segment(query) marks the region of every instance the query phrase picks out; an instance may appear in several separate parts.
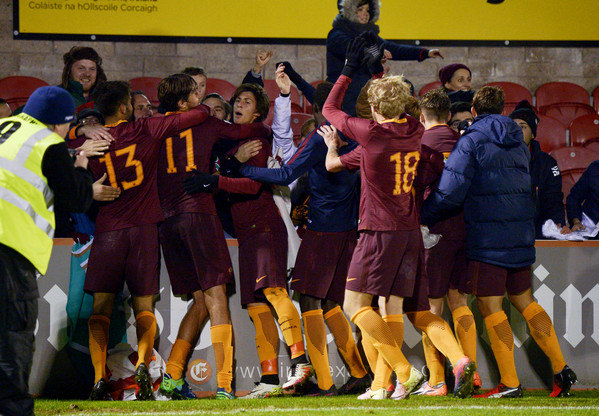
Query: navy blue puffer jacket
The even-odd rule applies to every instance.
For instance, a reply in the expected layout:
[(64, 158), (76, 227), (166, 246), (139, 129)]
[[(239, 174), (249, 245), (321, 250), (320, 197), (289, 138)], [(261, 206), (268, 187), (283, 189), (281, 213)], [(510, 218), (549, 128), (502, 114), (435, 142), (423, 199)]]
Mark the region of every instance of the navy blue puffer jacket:
[(493, 114), (486, 114), (478, 117), (456, 144), (445, 165), (438, 189), (424, 202), (421, 218), (422, 223), (431, 226), (463, 206), (467, 233), (466, 244), (467, 258), (508, 268), (527, 266), (535, 262), (534, 242), (535, 238), (534, 217), (535, 209), (531, 196), (531, 178), (529, 172), (530, 154), (523, 140), (521, 128), (509, 117)]

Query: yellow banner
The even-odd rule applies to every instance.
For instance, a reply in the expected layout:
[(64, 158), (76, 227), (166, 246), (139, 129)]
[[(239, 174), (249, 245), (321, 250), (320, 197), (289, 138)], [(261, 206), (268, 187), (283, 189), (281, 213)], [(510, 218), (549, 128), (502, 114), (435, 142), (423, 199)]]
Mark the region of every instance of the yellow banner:
[[(150, 36), (220, 38), (303, 39), (325, 39), (337, 12), (335, 0), (142, 0), (30, 0), (14, 2), (18, 10), (17, 35), (42, 34), (59, 36), (80, 35), (113, 36)], [(599, 41), (599, 0), (579, 0), (572, 2), (553, 0), (505, 0), (496, 5), (483, 0), (448, 0), (392, 1), (382, 1), (380, 25), (382, 36), (387, 39), (484, 41)]]

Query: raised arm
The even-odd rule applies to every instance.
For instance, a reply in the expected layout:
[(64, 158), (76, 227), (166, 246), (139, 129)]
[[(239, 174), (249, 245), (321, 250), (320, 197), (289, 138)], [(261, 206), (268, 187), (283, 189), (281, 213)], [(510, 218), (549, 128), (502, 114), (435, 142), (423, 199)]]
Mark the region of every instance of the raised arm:
[(297, 73), (288, 61), (284, 61), (277, 63), (277, 69), (281, 63), (284, 67), (284, 71), (288, 76), (292, 83), (293, 82), (303, 95), (306, 100), (311, 104), (313, 103), (313, 96), (316, 88), (306, 81), (301, 75)]
[(280, 91), (280, 95), (275, 99), (274, 116), (272, 125), (273, 137), (273, 150), (278, 147), (282, 149), (283, 153), (282, 158), (284, 162), (289, 160), (297, 150), (293, 143), (293, 132), (291, 128), (291, 102), (290, 98), (291, 82), (289, 76), (284, 72), (285, 68), (283, 64), (279, 64), (275, 73), (275, 79)]

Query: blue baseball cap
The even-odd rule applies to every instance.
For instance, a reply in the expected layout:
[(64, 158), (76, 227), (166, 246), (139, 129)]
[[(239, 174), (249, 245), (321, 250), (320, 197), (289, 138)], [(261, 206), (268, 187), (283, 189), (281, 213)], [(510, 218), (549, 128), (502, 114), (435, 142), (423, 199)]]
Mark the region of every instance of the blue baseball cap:
[(60, 124), (69, 123), (75, 120), (75, 104), (73, 99), (69, 93), (62, 88), (55, 86), (45, 86), (37, 89), (33, 93), (29, 98), (23, 109), (23, 113), (27, 114), (45, 124)]

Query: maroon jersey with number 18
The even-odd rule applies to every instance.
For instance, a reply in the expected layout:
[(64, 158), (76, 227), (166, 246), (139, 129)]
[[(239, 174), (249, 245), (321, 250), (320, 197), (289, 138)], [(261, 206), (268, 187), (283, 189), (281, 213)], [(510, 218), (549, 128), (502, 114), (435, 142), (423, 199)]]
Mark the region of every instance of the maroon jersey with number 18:
[(160, 146), (167, 137), (173, 136), (180, 131), (202, 123), (209, 115), (209, 107), (201, 106), (186, 113), (157, 118), (148, 118), (133, 122), (122, 121), (110, 126), (110, 133), (115, 139), (104, 156), (90, 160), (89, 167), (96, 179), (107, 173), (108, 178), (106, 183), (121, 189), (121, 195), (114, 201), (101, 206), (96, 222), (96, 233), (110, 231), (137, 226), (156, 223), (163, 219), (158, 196), (156, 176)]
[(400, 119), (387, 120), (381, 123), (349, 116), (340, 109), (344, 94), (351, 79), (341, 74), (323, 107), (323, 114), (329, 122), (339, 129), (344, 135), (356, 141), (362, 145), (360, 166), (361, 170), (361, 196), (359, 214), (359, 230), (385, 231), (404, 230), (411, 230), (419, 228), (419, 220), (413, 193), (413, 183), (420, 155), (420, 140), (424, 129), (420, 122), (410, 116), (404, 114)]
[(231, 124), (210, 116), (204, 123), (181, 131), (175, 135), (166, 139), (160, 151), (160, 158), (158, 164), (158, 189), (161, 207), (166, 218), (186, 212), (196, 212), (217, 215), (212, 195), (208, 193), (189, 194), (184, 191), (182, 184), (184, 179), (195, 169), (201, 172), (209, 172), (211, 152), (214, 144), (220, 139), (229, 139), (238, 140), (252, 136), (269, 137), (270, 129), (262, 123), (256, 123), (245, 125)]

